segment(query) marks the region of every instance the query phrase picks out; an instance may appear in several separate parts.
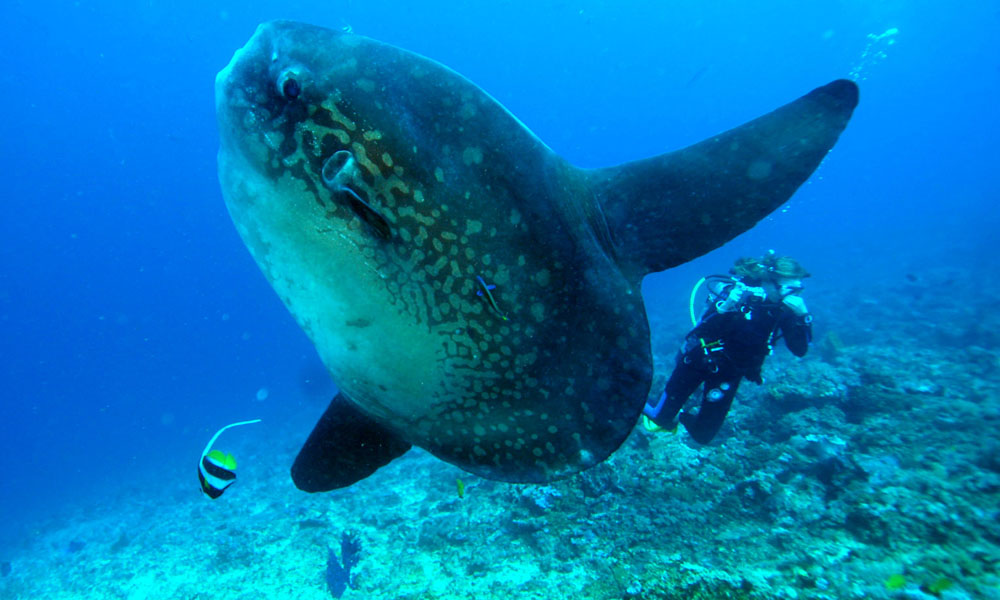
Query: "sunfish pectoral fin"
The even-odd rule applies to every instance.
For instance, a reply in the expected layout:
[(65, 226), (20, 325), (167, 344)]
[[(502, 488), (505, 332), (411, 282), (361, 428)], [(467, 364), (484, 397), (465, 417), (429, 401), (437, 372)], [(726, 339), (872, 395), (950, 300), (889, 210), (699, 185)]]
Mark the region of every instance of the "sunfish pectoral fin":
[(360, 177), (356, 160), (351, 152), (346, 150), (341, 150), (334, 153), (324, 161), (321, 174), (324, 185), (328, 188), (338, 201), (345, 203), (359, 219), (366, 223), (377, 236), (383, 239), (389, 239), (393, 233), (389, 221), (356, 190)]
[(588, 171), (589, 183), (608, 223), (620, 266), (637, 277), (677, 265), (715, 249), (746, 230), (787, 201), (819, 165), (846, 126), (858, 101), (858, 87), (851, 81), (837, 80), (753, 121), (674, 152), (613, 167)]
[(357, 409), (342, 393), (338, 393), (321, 417), (297, 456), (291, 469), (292, 479), (298, 488), (307, 492), (320, 492), (346, 487), (369, 476), (378, 469), (409, 450), (411, 445)]
[(352, 188), (345, 186), (340, 191), (347, 199), (351, 209), (362, 221), (368, 225), (377, 236), (383, 239), (389, 239), (392, 235), (392, 230), (387, 219), (376, 209), (371, 204), (366, 201)]

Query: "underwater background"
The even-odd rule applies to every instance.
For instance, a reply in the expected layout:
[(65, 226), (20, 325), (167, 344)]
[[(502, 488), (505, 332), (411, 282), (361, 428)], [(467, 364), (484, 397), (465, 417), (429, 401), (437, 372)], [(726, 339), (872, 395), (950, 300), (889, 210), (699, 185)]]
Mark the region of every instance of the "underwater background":
[[(1000, 289), (997, 248), (1000, 135), (1000, 7), (994, 2), (865, 1), (683, 2), (598, 1), (390, 2), (63, 2), (6, 0), (0, 8), (0, 148), (4, 177), (0, 242), (0, 598), (634, 598), (1000, 598)], [(555, 151), (581, 167), (605, 166), (677, 149), (759, 116), (835, 78), (852, 77), (861, 87), (861, 103), (835, 149), (788, 205), (721, 249), (644, 281), (658, 370), (669, 370), (688, 323), (688, 295), (699, 276), (726, 271), (734, 259), (773, 250), (796, 257), (812, 273), (804, 296), (815, 317), (813, 349), (800, 361), (781, 348), (767, 361), (764, 386), (743, 385), (726, 425), (713, 443), (700, 448), (685, 435), (636, 431), (610, 460), (579, 476), (544, 487), (479, 480), (416, 450), (348, 490), (311, 496), (295, 490), (287, 473), (292, 459), (335, 391), (312, 347), (258, 270), (227, 216), (217, 181), (214, 76), (262, 22), (278, 17), (343, 28), (422, 54), (454, 69), (495, 97)], [(204, 445), (220, 426), (257, 417), (263, 423), (226, 432), (218, 445), (240, 458), (238, 483), (216, 502), (200, 494), (195, 470)]]

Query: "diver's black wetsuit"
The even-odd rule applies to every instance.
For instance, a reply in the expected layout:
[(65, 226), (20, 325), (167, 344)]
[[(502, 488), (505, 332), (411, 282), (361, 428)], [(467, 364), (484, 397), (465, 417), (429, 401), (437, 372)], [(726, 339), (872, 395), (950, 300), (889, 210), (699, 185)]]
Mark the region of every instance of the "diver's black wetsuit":
[(739, 310), (720, 312), (713, 306), (705, 313), (697, 326), (688, 334), (685, 344), (677, 358), (677, 365), (666, 386), (664, 403), (654, 421), (662, 427), (672, 421), (699, 384), (704, 383), (701, 406), (697, 415), (682, 412), (680, 420), (695, 441), (704, 444), (712, 440), (721, 427), (729, 411), (742, 378), (761, 384), (761, 367), (773, 343), (783, 336), (790, 351), (800, 357), (806, 354), (811, 337), (811, 317), (797, 315), (782, 303), (758, 300), (741, 306)]

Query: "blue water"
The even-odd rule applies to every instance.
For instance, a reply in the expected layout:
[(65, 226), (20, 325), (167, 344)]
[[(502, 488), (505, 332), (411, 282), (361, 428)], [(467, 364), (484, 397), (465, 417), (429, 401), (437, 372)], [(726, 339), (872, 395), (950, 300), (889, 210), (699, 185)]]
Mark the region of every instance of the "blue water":
[[(296, 410), (321, 411), (332, 390), (310, 345), (258, 271), (228, 219), (215, 176), (214, 76), (264, 19), (290, 18), (354, 31), (419, 52), (454, 68), (492, 94), (559, 153), (581, 166), (607, 165), (676, 149), (755, 117), (860, 67), (861, 103), (850, 126), (824, 165), (788, 206), (721, 250), (645, 282), (652, 315), (682, 321), (690, 284), (703, 273), (723, 271), (736, 256), (774, 248), (799, 258), (814, 275), (812, 293), (891, 282), (935, 265), (996, 275), (999, 260), (991, 239), (998, 226), (1000, 54), (1000, 13), (993, 2), (946, 3), (845, 0), (836, 3), (764, 2), (513, 1), (481, 3), (415, 2), (60, 2), (7, 0), (0, 9), (0, 155), (4, 173), (0, 225), (0, 514), (13, 517), (0, 539), (33, 518), (87, 498), (127, 493), (127, 484), (175, 486), (164, 474), (188, 469), (195, 495), (194, 463), (206, 439), (224, 422), (263, 417), (265, 424), (237, 434), (254, 438), (263, 453), (276, 442), (267, 426)], [(836, 307), (825, 306), (825, 318), (836, 319)]]

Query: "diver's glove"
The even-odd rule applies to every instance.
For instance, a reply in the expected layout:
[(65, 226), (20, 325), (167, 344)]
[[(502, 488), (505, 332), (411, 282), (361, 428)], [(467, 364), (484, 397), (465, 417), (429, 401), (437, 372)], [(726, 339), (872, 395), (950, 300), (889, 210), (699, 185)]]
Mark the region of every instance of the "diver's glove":
[(731, 312), (739, 309), (748, 291), (752, 289), (741, 282), (737, 281), (730, 288), (728, 295), (714, 304), (717, 312), (722, 313)]
[(783, 304), (789, 308), (796, 316), (803, 317), (808, 316), (808, 310), (804, 301), (800, 296), (794, 295), (788, 295), (782, 300)]

